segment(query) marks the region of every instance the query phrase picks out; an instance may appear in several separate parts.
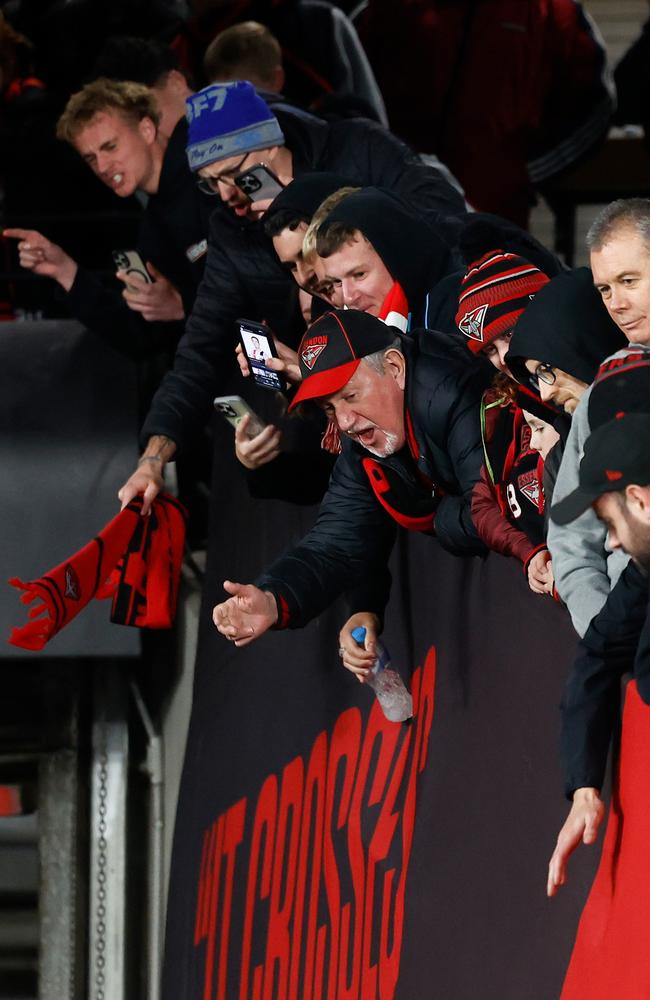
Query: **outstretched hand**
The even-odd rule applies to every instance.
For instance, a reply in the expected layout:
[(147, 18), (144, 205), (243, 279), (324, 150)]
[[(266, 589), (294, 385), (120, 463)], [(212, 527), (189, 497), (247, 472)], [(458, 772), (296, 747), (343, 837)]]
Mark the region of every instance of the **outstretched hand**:
[(278, 615), (274, 596), (269, 591), (264, 591), (251, 584), (243, 584), (227, 580), (222, 585), (231, 596), (213, 609), (213, 621), (219, 632), (239, 647), (243, 647), (258, 638), (276, 623)]
[(78, 265), (61, 247), (49, 240), (38, 231), (19, 228), (8, 228), (3, 230), (3, 236), (18, 240), (17, 246), (20, 266), (40, 276), (53, 278), (68, 292), (72, 286), (78, 270)]

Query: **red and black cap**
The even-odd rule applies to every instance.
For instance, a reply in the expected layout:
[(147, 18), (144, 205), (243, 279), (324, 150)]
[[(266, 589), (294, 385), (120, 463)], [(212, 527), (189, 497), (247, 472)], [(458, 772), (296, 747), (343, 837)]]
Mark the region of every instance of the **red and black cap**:
[(550, 279), (534, 265), (518, 255), (495, 249), (490, 251), (471, 264), (461, 283), (456, 323), (459, 329), (468, 339), (467, 345), (473, 353), (477, 353), (498, 337), (511, 330), (532, 298)]
[(309, 327), (298, 349), (300, 367), (303, 380), (290, 405), (289, 409), (306, 400), (329, 396), (343, 388), (354, 374), (362, 358), (389, 347), (400, 334), (399, 330), (384, 323), (372, 315), (356, 310), (334, 310), (324, 314)]
[(578, 487), (551, 508), (551, 520), (560, 525), (568, 524), (584, 513), (598, 497), (606, 493), (619, 491), (632, 484), (645, 486), (650, 485), (650, 415), (646, 413), (626, 413), (598, 428), (587, 438), (583, 457), (580, 464)]

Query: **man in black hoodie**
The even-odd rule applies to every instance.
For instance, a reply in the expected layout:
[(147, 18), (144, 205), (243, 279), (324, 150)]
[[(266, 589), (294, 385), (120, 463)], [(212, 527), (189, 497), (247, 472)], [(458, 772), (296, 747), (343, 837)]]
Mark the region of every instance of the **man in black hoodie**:
[(237, 316), (263, 320), (295, 346), (301, 333), (297, 311), (289, 293), (291, 280), (276, 258), (270, 241), (259, 222), (270, 201), (252, 202), (234, 182), (238, 174), (263, 164), (277, 175), (282, 185), (313, 170), (339, 171), (356, 184), (378, 184), (393, 188), (424, 214), (437, 217), (465, 213), (463, 198), (432, 168), (425, 165), (419, 157), (379, 125), (362, 120), (326, 123), (294, 108), (268, 107), (245, 80), (204, 88), (187, 101), (190, 120), (188, 154), (191, 167), (215, 194), (205, 275), (183, 337), (178, 346), (173, 370), (163, 380), (141, 432), (145, 447), (138, 468), (118, 493), (124, 505), (139, 493), (144, 495), (143, 514), (162, 485), (161, 468), (203, 427), (211, 411), (213, 397), (223, 385), (225, 375), (233, 366)]
[[(570, 427), (570, 420), (585, 392), (594, 380), (603, 359), (623, 346), (624, 338), (603, 308), (601, 300), (593, 285), (591, 273), (588, 268), (580, 268), (557, 276), (539, 291), (522, 316), (514, 330), (506, 360), (511, 374), (520, 384), (534, 387), (543, 401), (557, 407), (558, 418), (555, 424), (562, 438), (548, 456), (545, 466), (545, 482), (553, 484), (562, 458), (564, 444)], [(562, 419), (562, 410), (568, 419)]]
[(510, 222), (485, 215), (468, 216), (463, 219), (427, 219), (417, 212), (417, 206), (405, 204), (398, 194), (376, 188), (365, 188), (346, 197), (332, 210), (319, 227), (316, 248), (320, 258), (319, 277), (333, 283), (345, 305), (379, 316), (398, 305), (405, 317), (403, 329), (423, 327), (458, 335), (455, 319), (461, 283), (466, 270), (464, 264), (497, 246), (522, 255), (550, 276), (559, 272), (560, 265), (556, 258), (534, 239)]

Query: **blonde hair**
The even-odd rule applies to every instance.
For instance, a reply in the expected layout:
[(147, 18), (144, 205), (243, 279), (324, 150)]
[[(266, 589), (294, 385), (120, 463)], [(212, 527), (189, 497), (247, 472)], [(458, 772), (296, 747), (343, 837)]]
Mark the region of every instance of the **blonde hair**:
[(135, 124), (145, 118), (150, 118), (158, 128), (160, 117), (154, 95), (146, 86), (130, 81), (115, 81), (104, 78), (98, 78), (71, 96), (57, 124), (56, 134), (60, 140), (73, 143), (79, 132), (83, 130), (97, 114), (106, 111), (117, 111)]
[(333, 209), (346, 198), (350, 195), (360, 190), (360, 188), (349, 186), (338, 189), (327, 197), (321, 204), (315, 212), (304, 236), (302, 250), (303, 259), (309, 264), (317, 254), (317, 248), (318, 229)]

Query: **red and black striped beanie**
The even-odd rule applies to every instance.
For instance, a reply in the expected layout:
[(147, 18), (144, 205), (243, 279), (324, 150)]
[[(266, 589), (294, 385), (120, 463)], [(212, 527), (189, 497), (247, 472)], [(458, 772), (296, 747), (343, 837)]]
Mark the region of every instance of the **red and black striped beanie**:
[(470, 265), (462, 281), (456, 318), (457, 327), (468, 339), (467, 345), (472, 352), (477, 353), (495, 339), (512, 329), (531, 299), (550, 279), (531, 263), (518, 255), (499, 250), (491, 250)]

